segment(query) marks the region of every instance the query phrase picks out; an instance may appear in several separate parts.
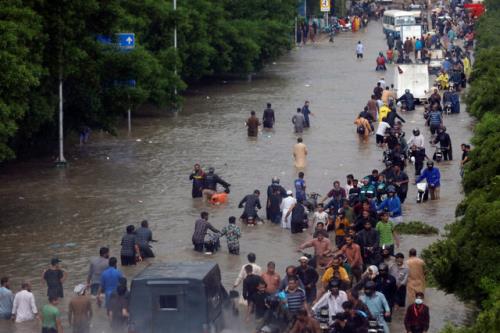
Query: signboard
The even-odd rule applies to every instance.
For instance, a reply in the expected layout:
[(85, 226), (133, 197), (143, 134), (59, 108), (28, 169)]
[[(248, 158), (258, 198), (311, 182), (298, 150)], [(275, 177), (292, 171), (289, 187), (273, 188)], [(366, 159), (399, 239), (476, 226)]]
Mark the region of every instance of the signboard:
[(330, 12), (331, 8), (331, 3), (330, 5), (331, 0), (320, 0), (320, 6), (321, 12)]
[(116, 34), (117, 38), (117, 43), (119, 47), (120, 48), (125, 49), (129, 49), (134, 48), (135, 44), (135, 34), (133, 33), (118, 33)]
[(413, 37), (417, 38), (421, 38), (422, 34), (422, 26), (420, 25), (410, 25), (408, 26), (401, 26), (401, 31), (400, 33), (401, 41), (405, 42), (406, 38), (414, 39), (413, 38)]

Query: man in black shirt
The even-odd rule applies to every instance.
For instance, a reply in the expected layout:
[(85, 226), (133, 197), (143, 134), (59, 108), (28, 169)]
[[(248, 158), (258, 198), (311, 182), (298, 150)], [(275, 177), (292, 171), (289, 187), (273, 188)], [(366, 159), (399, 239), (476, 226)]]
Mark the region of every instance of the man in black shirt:
[(448, 133), (446, 133), (446, 127), (441, 127), (443, 128), (438, 129), (438, 134), (436, 138), (434, 139), (433, 143), (435, 144), (439, 142), (441, 151), (443, 155), (443, 157), (445, 161), (450, 160), (452, 160), (452, 146), (451, 139)]
[(249, 319), (249, 315), (251, 312), (255, 313), (255, 317), (257, 328), (256, 326), (257, 332), (264, 326), (265, 322), (268, 317), (268, 311), (270, 308), (268, 301), (270, 294), (265, 291), (267, 286), (267, 285), (264, 281), (260, 281), (257, 287), (257, 291), (254, 295), (251, 304), (248, 308), (249, 310), (247, 316), (247, 320)]
[(267, 108), (264, 110), (263, 115), (263, 127), (268, 129), (272, 129), (275, 121), (274, 109), (271, 109), (271, 103), (267, 103)]
[(357, 233), (357, 238), (356, 243), (360, 246), (365, 266), (373, 265), (377, 265), (380, 259), (379, 256), (379, 235), (377, 230), (373, 229), (370, 222), (366, 221), (363, 230)]
[(310, 304), (316, 299), (317, 293), (316, 285), (319, 278), (317, 271), (313, 267), (308, 265), (309, 259), (303, 255), (299, 260), (300, 264), (296, 269), (296, 273), (299, 278), (302, 282), (305, 288), (306, 296), (306, 301)]
[(263, 281), (261, 277), (253, 273), (253, 269), (252, 265), (245, 265), (245, 271), (247, 275), (243, 282), (243, 297), (248, 303), (248, 307), (249, 311), (251, 310), (253, 301), (256, 294), (259, 283)]
[(464, 144), (461, 144), (462, 154), (462, 158), (460, 162), (460, 173), (461, 177), (463, 177), (464, 171), (464, 165), (470, 161), (469, 156), (470, 149), (470, 145), (466, 144), (462, 143)]
[(400, 165), (397, 164), (393, 166), (392, 184), (396, 186), (397, 194), (402, 204), (405, 200), (407, 196), (408, 188), (409, 178), (406, 172), (402, 171)]

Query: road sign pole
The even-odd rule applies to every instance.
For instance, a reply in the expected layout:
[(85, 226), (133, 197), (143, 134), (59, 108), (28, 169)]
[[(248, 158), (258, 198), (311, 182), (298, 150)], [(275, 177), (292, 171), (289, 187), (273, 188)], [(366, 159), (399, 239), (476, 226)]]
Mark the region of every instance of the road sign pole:
[(60, 69), (59, 78), (59, 157), (57, 163), (58, 166), (65, 166), (67, 162), (64, 156), (64, 143), (63, 120), (63, 88), (62, 69)]

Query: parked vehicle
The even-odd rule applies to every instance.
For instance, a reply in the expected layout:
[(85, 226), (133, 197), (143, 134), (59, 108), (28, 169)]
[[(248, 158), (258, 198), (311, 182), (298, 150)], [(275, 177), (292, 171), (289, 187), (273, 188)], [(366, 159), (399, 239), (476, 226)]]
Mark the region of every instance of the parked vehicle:
[(223, 309), (223, 303), (229, 300), (228, 295), (221, 282), (221, 272), (216, 262), (184, 262), (182, 263), (155, 263), (145, 269), (132, 280), (130, 294), (130, 333), (141, 333), (145, 332), (158, 333), (197, 332), (218, 333), (224, 328)]
[(401, 26), (416, 25), (416, 18), (412, 12), (397, 10), (386, 10), (383, 15), (383, 31), (387, 36), (391, 32), (396, 39), (400, 37)]
[(412, 94), (417, 101), (421, 102), (427, 98), (427, 92), (429, 89), (429, 76), (428, 69), (427, 65), (423, 64), (402, 64), (397, 66), (398, 70), (394, 71), (395, 75), (394, 81), (397, 94), (397, 98), (399, 98), (404, 94), (406, 89), (409, 89)]

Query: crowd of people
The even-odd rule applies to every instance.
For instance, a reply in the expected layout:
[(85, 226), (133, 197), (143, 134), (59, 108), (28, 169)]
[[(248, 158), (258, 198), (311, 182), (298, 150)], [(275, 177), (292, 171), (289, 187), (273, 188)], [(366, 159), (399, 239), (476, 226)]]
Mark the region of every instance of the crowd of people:
[[(322, 309), (327, 308), (328, 312), (326, 322), (336, 332), (367, 332), (372, 319), (387, 333), (393, 312), (404, 309), (404, 325), (407, 332), (420, 333), (429, 331), (429, 308), (424, 304), (425, 280), (425, 266), (415, 249), (411, 249), (406, 260), (404, 254), (398, 251), (399, 238), (394, 226), (403, 222), (403, 205), (406, 200), (410, 179), (406, 171), (410, 163), (414, 165), (414, 184), (425, 181), (432, 201), (440, 199), (441, 173), (435, 163), (452, 160), (451, 138), (446, 130), (443, 113), (447, 102), (454, 99), (454, 114), (459, 112), (458, 89), (450, 89), (441, 94), (441, 85), (432, 91), (421, 123), (429, 128), (431, 145), (439, 145), (431, 158), (425, 152), (426, 141), (420, 128), (412, 129), (412, 134), (407, 140), (403, 129), (404, 113), (414, 111), (417, 103), (409, 89), (398, 99), (393, 88), (381, 78), (365, 108), (355, 120), (356, 130), (363, 140), (369, 140), (371, 134), (375, 134), (377, 145), (385, 149), (384, 156), (385, 167), (381, 171), (374, 169), (371, 174), (358, 179), (349, 174), (343, 187), (338, 179), (320, 203), (306, 193), (305, 173), (301, 171), (293, 184), (295, 191), (285, 189), (276, 176), (267, 190), (266, 219), (294, 233), (310, 230), (311, 237), (298, 248), (299, 253), (312, 247), (314, 255), (300, 255), (298, 265), (287, 266), (283, 277), (276, 272), (274, 262), (269, 262), (265, 272), (255, 264), (255, 255), (249, 254), (249, 264), (243, 266), (235, 287), (243, 280), (243, 297), (248, 303), (247, 319), (254, 314), (257, 332), (270, 321), (270, 310), (280, 313), (291, 332), (319, 332)], [(465, 87), (470, 68), (470, 54), (457, 45), (455, 40), (447, 42), (444, 31), (438, 30), (433, 38), (430, 33), (420, 39), (401, 41), (388, 36), (389, 49), (403, 59), (427, 62), (426, 49), (444, 48), (445, 56), (440, 76), (454, 70), (462, 72), (455, 86)], [(262, 221), (257, 212), (262, 208), (259, 198), (260, 191), (256, 190), (241, 201), (239, 207), (244, 209), (242, 221), (249, 218)], [(468, 162), (469, 145), (464, 143), (461, 147), (463, 152), (461, 166)], [(304, 124), (303, 109), (298, 108), (293, 123)], [(360, 40), (356, 46), (357, 59), (363, 59), (364, 47)], [(451, 15), (460, 22), (468, 22), (463, 12), (457, 12), (459, 16)], [(380, 53), (379, 69), (385, 69), (386, 58)], [(301, 125), (294, 131), (302, 134)], [(470, 29), (474, 26), (467, 24), (464, 29)], [(206, 220), (205, 228), (211, 227)], [(398, 107), (404, 112), (398, 114)], [(297, 144), (303, 144), (300, 137)]]

